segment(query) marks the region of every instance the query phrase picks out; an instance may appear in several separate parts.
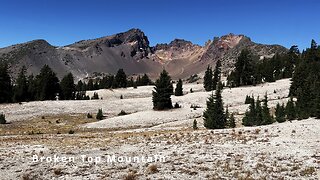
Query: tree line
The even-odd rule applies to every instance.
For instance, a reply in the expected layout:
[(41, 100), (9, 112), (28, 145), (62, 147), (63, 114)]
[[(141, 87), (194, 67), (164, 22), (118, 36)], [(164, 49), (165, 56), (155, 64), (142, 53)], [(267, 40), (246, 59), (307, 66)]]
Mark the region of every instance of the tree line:
[(235, 69), (228, 75), (227, 80), (228, 80), (227, 85), (231, 87), (236, 87), (246, 85), (254, 85), (265, 82), (273, 82), (280, 79), (287, 78), (291, 78), (293, 74), (296, 64), (300, 62), (299, 53), (297, 46), (292, 46), (289, 51), (285, 54), (276, 54), (271, 58), (264, 58), (261, 60), (258, 59), (261, 57), (254, 56), (250, 51), (246, 49), (242, 50), (235, 63)]
[[(147, 75), (138, 76), (134, 82), (133, 77), (129, 80), (123, 69), (119, 69), (116, 75), (107, 75), (100, 79), (91, 79), (86, 83), (80, 80), (76, 85), (74, 82), (74, 77), (72, 73), (69, 73), (63, 77), (60, 82), (56, 74), (48, 65), (44, 65), (41, 69), (39, 74), (35, 76), (31, 75), (27, 76), (27, 70), (25, 66), (22, 67), (14, 83), (13, 82), (9, 74), (9, 68), (7, 64), (1, 61), (0, 66), (0, 103), (22, 102), (27, 101), (34, 101), (53, 100), (57, 99), (64, 100), (83, 100), (90, 99), (90, 97), (86, 96), (86, 91), (91, 90), (114, 88), (119, 88), (134, 87), (148, 85), (152, 85), (153, 83)], [(98, 99), (98, 94), (91, 98)]]

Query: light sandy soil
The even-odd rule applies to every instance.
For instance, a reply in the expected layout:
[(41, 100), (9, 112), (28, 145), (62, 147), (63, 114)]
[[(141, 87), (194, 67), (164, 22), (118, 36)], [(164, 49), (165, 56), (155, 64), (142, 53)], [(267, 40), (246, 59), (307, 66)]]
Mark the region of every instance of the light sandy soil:
[[(317, 179), (320, 168), (320, 125), (319, 120), (310, 118), (306, 120), (287, 122), (258, 127), (241, 127), (240, 119), (249, 105), (244, 105), (245, 96), (253, 94), (262, 98), (267, 91), (269, 99), (269, 107), (273, 107), (279, 102), (286, 102), (290, 81), (286, 79), (275, 82), (256, 86), (227, 89), (223, 89), (223, 98), (225, 105), (229, 107), (229, 111), (237, 113), (238, 128), (219, 130), (207, 130), (203, 128), (202, 114), (210, 92), (204, 92), (201, 84), (186, 84), (184, 88), (186, 95), (179, 97), (172, 96), (172, 101), (181, 104), (182, 108), (165, 111), (152, 111), (151, 86), (141, 87), (137, 89), (99, 90), (99, 95), (104, 100), (76, 101), (50, 101), (0, 105), (0, 111), (5, 113), (10, 124), (0, 126), (0, 179), (146, 179)], [(166, 162), (106, 162), (108, 155), (135, 157), (159, 155), (166, 157)], [(75, 162), (32, 162), (33, 155), (44, 157), (60, 156), (75, 157)], [(96, 113), (98, 108), (102, 108), (106, 117), (103, 121), (88, 120), (84, 117), (87, 112)], [(26, 129), (39, 128), (44, 125), (51, 130), (41, 128), (41, 134), (25, 134)], [(86, 158), (84, 163), (80, 155), (101, 158), (101, 162), (87, 162), (91, 158)], [(198, 121), (200, 130), (191, 130), (193, 119)], [(120, 116), (116, 115), (123, 109), (130, 115)], [(68, 134), (67, 131), (73, 127), (76, 134)], [(194, 110), (190, 105), (197, 105), (201, 107)], [(191, 87), (195, 92), (188, 93)], [(25, 124), (34, 123), (31, 127)], [(122, 94), (125, 99), (119, 99)], [(2, 132), (12, 132), (6, 135)], [(94, 92), (88, 92), (91, 96)], [(63, 134), (56, 134), (58, 131)]]

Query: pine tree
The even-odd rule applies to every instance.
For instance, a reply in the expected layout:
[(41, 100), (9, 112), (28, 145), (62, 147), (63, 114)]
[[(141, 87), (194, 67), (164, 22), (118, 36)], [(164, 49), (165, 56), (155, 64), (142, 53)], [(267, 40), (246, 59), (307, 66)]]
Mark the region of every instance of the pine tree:
[(0, 124), (6, 124), (6, 122), (5, 115), (1, 113), (0, 116)]
[(60, 95), (60, 99), (63, 100), (71, 100), (75, 99), (75, 91), (76, 89), (74, 83), (74, 78), (72, 74), (73, 73), (68, 73), (67, 75), (63, 77), (60, 83), (61, 90)]
[(85, 91), (85, 89), (83, 89), (83, 82), (80, 80), (79, 80), (76, 86), (76, 91)]
[(171, 82), (171, 78), (166, 70), (163, 70), (161, 74), (160, 75), (159, 79), (156, 80), (154, 91), (152, 92), (153, 96), (153, 109), (156, 110), (160, 110), (169, 109), (173, 108), (171, 98), (172, 93), (173, 95), (173, 87)]
[(253, 126), (257, 123), (255, 123), (256, 113), (256, 108), (254, 97), (252, 97), (252, 101), (251, 101), (249, 106), (249, 110), (245, 112), (245, 115), (242, 120), (242, 124), (245, 126)]
[(206, 91), (212, 91), (213, 89), (213, 80), (212, 82), (213, 75), (212, 68), (208, 65), (206, 72), (205, 73), (204, 80), (203, 84), (204, 82), (204, 87)]
[[(273, 123), (273, 119), (271, 115), (270, 114), (268, 106), (268, 101), (267, 92), (264, 97), (262, 111), (262, 118), (263, 116), (262, 122), (261, 124), (263, 125), (271, 124)], [(259, 122), (257, 125), (261, 125), (260, 124)]]
[(228, 123), (230, 128), (235, 128), (236, 127), (234, 114), (232, 112), (229, 118), (229, 123)]
[(37, 83), (33, 75), (31, 74), (32, 75), (28, 76), (28, 88), (27, 93), (28, 91), (27, 95), (28, 93), (28, 99), (26, 100), (31, 101), (32, 101), (36, 100), (37, 90)]
[(8, 69), (8, 65), (5, 63), (0, 62), (0, 103), (6, 103), (11, 102), (12, 98), (12, 88), (11, 79), (9, 75)]
[(198, 128), (197, 124), (197, 120), (195, 119), (194, 118), (193, 125), (193, 130), (197, 130)]
[(245, 104), (250, 104), (252, 101), (253, 100), (254, 102), (253, 98), (252, 98), (248, 95), (247, 95), (245, 100)]
[(149, 78), (147, 74), (144, 74), (141, 79), (141, 84), (144, 86), (153, 84), (152, 83), (152, 82)]
[(243, 49), (245, 50), (242, 50), (235, 64), (235, 69), (230, 75), (228, 79), (228, 84), (232, 84), (236, 86), (247, 85), (253, 85), (256, 83), (255, 80), (254, 76), (255, 74), (255, 70), (254, 72), (255, 67), (253, 62), (251, 53), (247, 49)]
[(288, 120), (292, 120), (296, 119), (296, 114), (295, 105), (293, 101), (293, 99), (291, 96), (290, 99), (287, 103), (285, 110), (286, 117)]
[(255, 111), (255, 117), (253, 117), (253, 122), (255, 126), (257, 126), (261, 125), (265, 123), (266, 114), (265, 111), (265, 107), (261, 107), (261, 100), (260, 102), (259, 98), (258, 96), (255, 107), (256, 108)]
[(126, 88), (127, 86), (127, 77), (123, 69), (119, 69), (115, 77), (115, 81), (114, 88)]
[(36, 76), (37, 90), (37, 99), (40, 100), (55, 100), (56, 96), (56, 95), (59, 91), (60, 87), (59, 86), (59, 80), (56, 75), (48, 65), (44, 65), (42, 69), (40, 70), (40, 74)]
[(182, 87), (183, 83), (181, 79), (180, 78), (176, 86), (175, 92), (175, 96), (182, 96), (183, 94), (183, 88)]
[(283, 104), (282, 106), (278, 103), (276, 107), (275, 113), (276, 117), (276, 121), (280, 123), (285, 122), (285, 109)]
[(89, 79), (87, 86), (87, 90), (91, 91), (94, 90), (94, 84), (93, 79)]
[(216, 64), (213, 76), (212, 85), (212, 89), (216, 89), (218, 82), (220, 82), (221, 78), (221, 61), (218, 59), (216, 63)]
[(215, 95), (212, 94), (208, 99), (207, 104), (207, 108), (203, 114), (204, 120), (204, 124), (206, 128), (211, 129), (222, 129), (226, 127), (226, 117), (223, 106), (223, 102), (221, 94), (222, 92), (222, 84), (220, 81), (215, 92)]
[(102, 120), (103, 118), (103, 114), (102, 109), (98, 109), (98, 114), (97, 112), (96, 119), (98, 120)]
[(15, 102), (20, 102), (27, 101), (28, 97), (28, 88), (27, 79), (25, 73), (26, 75), (26, 68), (27, 67), (23, 66), (20, 71), (18, 77), (16, 81), (16, 86), (14, 88), (14, 96), (13, 98)]

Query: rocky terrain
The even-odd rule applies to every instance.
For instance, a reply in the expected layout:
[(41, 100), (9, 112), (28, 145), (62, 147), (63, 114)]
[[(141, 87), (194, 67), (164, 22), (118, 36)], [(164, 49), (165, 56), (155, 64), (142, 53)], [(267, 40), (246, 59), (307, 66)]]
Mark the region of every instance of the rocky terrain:
[(192, 42), (180, 39), (176, 39), (168, 44), (158, 44), (153, 47), (150, 46), (147, 36), (140, 29), (132, 29), (128, 31), (113, 35), (90, 40), (83, 40), (70, 45), (60, 47), (56, 47), (43, 40), (35, 40), (30, 42), (14, 45), (0, 49), (0, 60), (9, 62), (11, 69), (12, 75), (16, 76), (17, 70), (24, 65), (28, 68), (29, 73), (37, 74), (43, 65), (47, 64), (61, 77), (68, 72), (72, 72), (78, 79), (90, 76), (95, 72), (100, 73), (115, 73), (119, 68), (123, 68), (129, 75), (147, 73), (152, 78), (156, 77), (164, 66), (174, 78), (185, 78), (191, 75), (201, 73), (204, 71), (208, 64), (214, 65), (219, 58), (222, 62), (223, 70), (226, 74), (232, 68), (235, 60), (243, 48), (250, 49), (255, 56), (260, 57), (268, 57), (272, 56), (276, 53), (285, 53), (287, 49), (278, 45), (265, 45), (254, 43), (247, 36), (230, 34), (210, 40), (203, 46), (193, 44)]
[[(311, 118), (306, 120), (288, 122), (256, 127), (242, 127), (240, 120), (248, 106), (244, 102), (246, 94), (262, 97), (267, 91), (269, 99), (268, 104), (272, 111), (277, 103), (286, 102), (290, 83), (289, 78), (272, 83), (267, 83), (251, 87), (225, 88), (222, 94), (225, 106), (229, 106), (229, 111), (236, 113), (237, 128), (218, 130), (206, 130), (203, 126), (202, 114), (205, 108), (206, 99), (211, 93), (205, 92), (201, 84), (184, 84), (184, 91), (185, 95), (180, 97), (172, 97), (174, 103), (179, 102), (182, 107), (163, 112), (156, 112), (152, 110), (151, 92), (154, 87), (150, 86), (139, 87), (135, 89), (97, 90), (102, 100), (73, 101), (57, 101), (25, 102), (21, 104), (0, 104), (1, 111), (7, 115), (8, 124), (0, 126), (0, 177), (7, 179), (315, 179), (319, 178), (320, 163), (319, 120)], [(75, 159), (72, 161), (46, 162), (33, 161), (34, 154), (38, 157), (52, 157), (56, 156)], [(139, 162), (125, 161), (123, 157), (155, 157), (166, 157), (164, 162), (154, 159)], [(98, 108), (102, 108), (106, 119), (99, 121), (85, 117), (87, 113), (95, 114)], [(192, 130), (192, 123), (195, 118), (198, 122), (199, 130)], [(109, 162), (107, 158), (114, 155), (118, 158), (116, 162)], [(127, 115), (119, 116), (121, 110), (126, 111)], [(194, 89), (194, 93), (189, 93), (190, 88)], [(191, 104), (198, 107), (191, 109)], [(118, 98), (123, 95), (123, 99)]]

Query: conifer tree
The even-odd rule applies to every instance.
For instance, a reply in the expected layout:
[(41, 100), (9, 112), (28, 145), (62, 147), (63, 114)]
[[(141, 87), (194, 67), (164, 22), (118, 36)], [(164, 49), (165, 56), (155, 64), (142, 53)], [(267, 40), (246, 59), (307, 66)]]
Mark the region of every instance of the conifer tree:
[(211, 94), (207, 101), (207, 108), (203, 114), (204, 120), (204, 126), (208, 129), (222, 129), (226, 127), (226, 117), (223, 106), (223, 102), (221, 94), (222, 92), (222, 84), (220, 81), (215, 92), (215, 95)]
[(218, 82), (222, 81), (221, 80), (221, 61), (218, 59), (216, 63), (216, 64), (213, 76), (212, 85), (212, 89), (216, 89)]
[(245, 112), (245, 115), (242, 120), (242, 124), (245, 126), (254, 126), (255, 124), (256, 110), (254, 97), (252, 97), (252, 101), (251, 101), (249, 106), (249, 110)]
[(175, 96), (182, 96), (183, 94), (183, 88), (182, 87), (183, 83), (181, 79), (180, 78), (176, 86), (175, 92)]
[(123, 69), (119, 69), (115, 77), (115, 81), (114, 88), (126, 88), (127, 86), (127, 77)]
[(153, 84), (152, 83), (152, 82), (149, 78), (147, 74), (144, 74), (141, 79), (141, 84), (144, 86)]
[(198, 128), (197, 124), (197, 120), (195, 119), (194, 118), (193, 125), (193, 130), (197, 130)]
[(156, 110), (160, 110), (169, 109), (173, 108), (171, 98), (172, 93), (173, 95), (173, 87), (171, 82), (171, 78), (166, 70), (163, 70), (160, 75), (159, 79), (156, 80), (154, 91), (152, 92), (153, 96), (153, 109)]
[(15, 102), (20, 102), (27, 101), (28, 97), (28, 88), (27, 79), (25, 73), (26, 75), (26, 68), (27, 67), (23, 66), (20, 71), (18, 77), (16, 81), (16, 86), (14, 88), (14, 96), (13, 98)]
[(44, 65), (40, 71), (40, 74), (36, 76), (37, 90), (37, 99), (40, 100), (55, 100), (56, 96), (56, 95), (59, 91), (60, 87), (59, 86), (59, 80), (56, 75), (48, 65)]
[(6, 124), (6, 122), (5, 115), (1, 113), (0, 114), (0, 124)]
[(76, 86), (76, 91), (85, 91), (85, 89), (83, 89), (83, 82), (80, 80), (79, 80)]
[(253, 122), (255, 126), (257, 126), (261, 125), (266, 121), (264, 121), (266, 117), (265, 116), (265, 112), (264, 107), (261, 107), (261, 100), (260, 102), (259, 98), (258, 96), (255, 107), (256, 108), (255, 111), (255, 115), (257, 116), (253, 117)]
[(89, 79), (87, 86), (87, 90), (91, 91), (94, 90), (94, 84), (93, 79)]
[[(267, 93), (266, 93), (263, 100), (262, 115), (263, 119), (261, 124), (264, 125), (271, 124), (273, 123), (273, 119), (271, 115), (270, 114), (268, 106), (268, 100)], [(260, 125), (260, 123), (256, 124), (259, 125)]]
[(234, 114), (232, 112), (229, 118), (229, 123), (228, 123), (230, 128), (235, 128), (236, 127)]
[(276, 117), (276, 121), (280, 123), (285, 122), (285, 108), (283, 104), (282, 106), (278, 103), (276, 107), (275, 113)]
[(295, 105), (293, 101), (293, 99), (294, 98), (290, 97), (289, 101), (288, 101), (286, 106), (285, 109), (286, 119), (291, 120), (297, 119), (296, 118), (296, 114)]
[(61, 90), (59, 99), (60, 98), (62, 100), (71, 100), (75, 99), (75, 91), (76, 89), (74, 83), (74, 78), (72, 74), (73, 73), (69, 73), (63, 77), (60, 83)]
[(8, 65), (6, 63), (0, 62), (0, 103), (6, 103), (11, 102), (12, 98), (12, 87), (11, 78), (8, 71)]
[(98, 109), (98, 114), (97, 112), (96, 119), (98, 120), (102, 120), (103, 118), (103, 114), (102, 109)]
[(28, 99), (26, 100), (31, 101), (32, 101), (36, 100), (37, 90), (37, 83), (33, 75), (31, 74), (32, 75), (28, 76)]
[(205, 73), (204, 80), (203, 84), (204, 82), (204, 87), (206, 91), (212, 91), (213, 89), (213, 80), (212, 82), (213, 75), (212, 68), (208, 65), (206, 72)]

